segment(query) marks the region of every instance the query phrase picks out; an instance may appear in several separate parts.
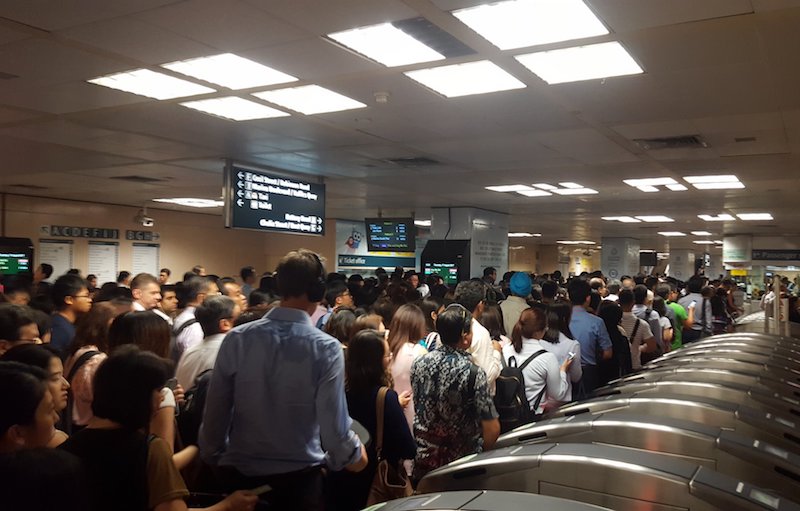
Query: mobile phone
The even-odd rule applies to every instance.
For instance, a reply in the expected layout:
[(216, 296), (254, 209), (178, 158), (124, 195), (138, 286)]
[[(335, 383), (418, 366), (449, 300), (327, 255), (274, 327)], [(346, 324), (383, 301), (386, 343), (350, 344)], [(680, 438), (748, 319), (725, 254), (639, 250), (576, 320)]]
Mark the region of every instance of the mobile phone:
[(697, 301), (695, 300), (694, 300), (690, 303), (689, 307), (692, 308), (694, 308), (696, 305)]
[(255, 488), (251, 490), (249, 490), (249, 492), (256, 495), (260, 495), (268, 492), (272, 490), (272, 487), (268, 484), (266, 484)]
[(169, 378), (165, 384), (166, 387), (173, 391), (176, 389), (178, 383), (177, 378)]
[(572, 352), (568, 352), (568, 355), (567, 360), (573, 360), (576, 355), (576, 353)]

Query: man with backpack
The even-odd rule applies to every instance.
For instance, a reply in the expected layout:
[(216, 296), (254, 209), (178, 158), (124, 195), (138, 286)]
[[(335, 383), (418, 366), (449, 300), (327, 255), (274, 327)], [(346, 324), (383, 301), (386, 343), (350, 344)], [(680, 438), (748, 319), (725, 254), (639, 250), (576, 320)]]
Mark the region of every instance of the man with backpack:
[(645, 321), (648, 325), (655, 341), (655, 349), (646, 353), (642, 359), (642, 363), (647, 363), (663, 354), (663, 349), (662, 328), (660, 324), (660, 315), (652, 309), (653, 293), (648, 289), (646, 285), (640, 284), (634, 287), (633, 292), (635, 302), (631, 312), (637, 317)]
[(621, 325), (627, 336), (630, 344), (632, 368), (635, 371), (641, 369), (642, 363), (642, 353), (652, 353), (656, 348), (656, 342), (655, 337), (648, 322), (633, 313), (635, 297), (634, 292), (628, 289), (623, 289), (619, 294), (619, 304), (623, 311)]

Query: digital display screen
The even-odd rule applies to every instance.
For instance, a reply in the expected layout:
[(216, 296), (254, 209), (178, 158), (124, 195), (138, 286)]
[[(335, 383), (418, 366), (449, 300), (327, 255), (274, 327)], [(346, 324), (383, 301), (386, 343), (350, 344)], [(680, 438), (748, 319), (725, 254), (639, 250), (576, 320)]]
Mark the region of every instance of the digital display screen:
[(778, 509), (780, 502), (780, 498), (766, 493), (762, 491), (756, 489), (752, 489), (750, 493), (750, 497), (757, 502), (758, 502), (774, 509)]
[(425, 277), (432, 275), (438, 275), (442, 277), (446, 285), (454, 285), (458, 284), (458, 269), (456, 264), (443, 262), (425, 262), (423, 269), (423, 273)]
[(365, 220), (365, 226), (367, 234), (368, 251), (401, 252), (415, 252), (415, 230), (412, 218), (369, 218)]
[(31, 273), (31, 258), (30, 254), (21, 251), (5, 250), (0, 247), (0, 274), (7, 275), (16, 275), (22, 273)]
[(295, 234), (325, 235), (325, 185), (294, 178), (290, 178), (232, 165), (227, 168), (224, 193), (226, 204), (226, 227)]

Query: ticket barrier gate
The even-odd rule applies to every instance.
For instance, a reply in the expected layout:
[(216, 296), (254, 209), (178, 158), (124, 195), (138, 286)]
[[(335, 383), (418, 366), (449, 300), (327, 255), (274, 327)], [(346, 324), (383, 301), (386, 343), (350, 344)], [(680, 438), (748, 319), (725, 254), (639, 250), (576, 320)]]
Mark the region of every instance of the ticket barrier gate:
[(800, 506), (781, 496), (748, 483), (719, 473), (706, 467), (665, 455), (629, 448), (590, 444), (558, 444), (546, 443), (514, 446), (469, 456), (431, 472), (420, 481), (418, 491), (422, 493), (477, 489), (519, 491), (572, 499), (621, 511), (671, 511), (752, 510), (789, 511), (800, 510)]
[(579, 402), (559, 408), (550, 414), (547, 418), (581, 415), (589, 416), (612, 412), (622, 412), (661, 418), (670, 418), (700, 423), (735, 431), (743, 436), (762, 439), (784, 450), (800, 455), (800, 426), (791, 418), (714, 399), (675, 394), (662, 393), (650, 395), (612, 395)]
[(728, 430), (699, 423), (662, 417), (654, 417), (618, 412), (612, 412), (598, 415), (561, 417), (537, 422), (516, 429), (501, 436), (495, 448), (511, 447), (523, 444), (558, 443), (587, 443), (619, 446), (667, 454), (674, 458), (705, 466), (726, 475), (752, 483), (760, 487), (769, 489), (789, 499), (800, 497), (800, 456), (763, 440), (743, 436)]
[(788, 370), (780, 366), (763, 364), (755, 361), (747, 361), (736, 358), (726, 358), (722, 356), (705, 358), (699, 357), (684, 357), (657, 361), (655, 360), (644, 368), (643, 373), (655, 369), (683, 367), (696, 371), (708, 369), (726, 369), (765, 377), (765, 378), (793, 383), (795, 387), (800, 385), (800, 373)]
[(708, 348), (710, 349), (678, 350), (671, 356), (660, 357), (647, 364), (644, 368), (657, 367), (674, 363), (687, 363), (699, 360), (732, 360), (771, 367), (800, 378), (800, 362), (774, 353), (765, 354), (737, 349), (719, 348)]
[(607, 508), (565, 499), (527, 493), (502, 491), (482, 491), (474, 490), (434, 493), (415, 496), (396, 500), (370, 507), (367, 511), (421, 511), (425, 510), (446, 511), (466, 510), (471, 511), (516, 511), (520, 510), (541, 511), (612, 511)]

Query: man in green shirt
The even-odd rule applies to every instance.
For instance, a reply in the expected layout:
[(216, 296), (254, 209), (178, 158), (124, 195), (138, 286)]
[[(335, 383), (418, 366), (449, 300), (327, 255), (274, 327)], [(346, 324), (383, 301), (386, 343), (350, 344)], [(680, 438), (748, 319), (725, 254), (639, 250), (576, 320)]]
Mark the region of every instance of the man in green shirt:
[[(673, 283), (667, 283), (658, 286), (658, 294), (666, 299), (668, 308), (672, 310), (674, 317), (670, 318), (672, 321), (674, 334), (671, 349), (675, 350), (682, 347), (682, 329), (689, 328), (694, 324), (694, 308), (690, 308), (688, 311), (676, 301), (678, 297), (677, 286)], [(666, 287), (668, 287), (668, 292), (664, 292)], [(662, 293), (667, 295), (663, 297)]]

